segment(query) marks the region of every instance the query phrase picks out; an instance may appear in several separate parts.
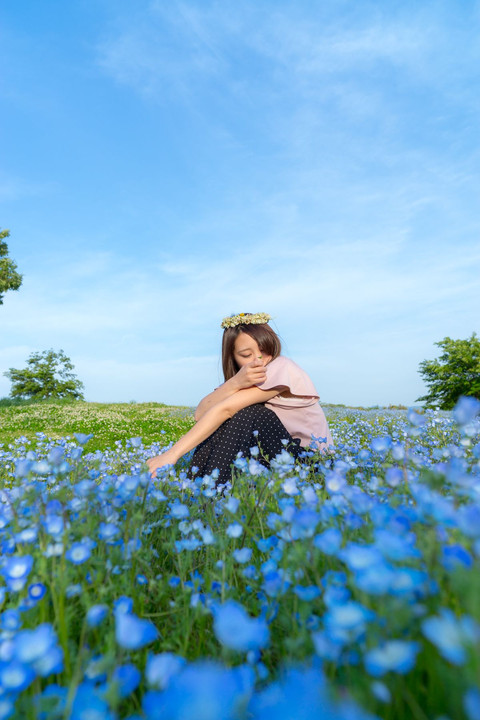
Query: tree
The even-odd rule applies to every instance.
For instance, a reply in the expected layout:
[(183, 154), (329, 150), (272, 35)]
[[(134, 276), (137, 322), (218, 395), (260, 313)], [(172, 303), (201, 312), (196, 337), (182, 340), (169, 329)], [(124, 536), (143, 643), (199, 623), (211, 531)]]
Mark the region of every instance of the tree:
[(40, 399), (65, 398), (83, 400), (83, 383), (73, 374), (74, 366), (71, 361), (62, 350), (56, 352), (52, 350), (31, 353), (27, 361), (27, 367), (22, 370), (11, 368), (3, 374), (12, 381), (11, 398)]
[(425, 360), (421, 362), (419, 372), (422, 376), (429, 390), (428, 394), (417, 399), (417, 401), (424, 401), (426, 407), (439, 407), (445, 410), (453, 409), (460, 396), (472, 396), (480, 400), (480, 340), (474, 332), (468, 340), (456, 340), (446, 337), (435, 344), (444, 351), (439, 358), (434, 360)]
[(12, 259), (8, 257), (8, 246), (4, 239), (10, 236), (9, 230), (0, 231), (0, 304), (3, 304), (3, 296), (6, 291), (11, 290), (18, 290), (22, 283), (22, 276), (17, 271), (17, 265)]

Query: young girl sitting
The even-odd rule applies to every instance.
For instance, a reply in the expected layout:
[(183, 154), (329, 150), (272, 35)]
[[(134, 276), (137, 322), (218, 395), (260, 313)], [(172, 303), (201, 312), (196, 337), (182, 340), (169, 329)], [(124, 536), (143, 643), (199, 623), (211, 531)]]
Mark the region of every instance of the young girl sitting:
[(196, 424), (167, 451), (146, 461), (153, 478), (160, 467), (174, 464), (184, 455), (195, 447), (191, 467), (200, 478), (218, 469), (217, 483), (224, 483), (232, 479), (232, 465), (239, 453), (248, 458), (252, 448), (257, 446), (261, 449), (256, 459), (268, 468), (270, 460), (286, 448), (295, 457), (308, 446), (324, 452), (334, 447), (324, 412), (319, 404), (319, 396), (309, 376), (293, 361), (281, 355), (281, 345), (279, 337), (269, 325), (270, 316), (264, 313), (241, 313), (223, 320), (222, 362), (225, 383), (201, 400), (195, 412)]

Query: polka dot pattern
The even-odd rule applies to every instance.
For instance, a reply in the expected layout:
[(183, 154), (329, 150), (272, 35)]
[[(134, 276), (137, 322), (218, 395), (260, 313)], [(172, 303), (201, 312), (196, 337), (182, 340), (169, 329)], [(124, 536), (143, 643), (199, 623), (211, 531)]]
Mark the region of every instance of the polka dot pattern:
[(198, 467), (197, 476), (209, 475), (217, 468), (219, 472), (217, 483), (220, 484), (232, 479), (232, 465), (240, 451), (246, 459), (250, 457), (250, 449), (258, 445), (261, 451), (257, 458), (264, 466), (269, 467), (268, 458), (273, 458), (284, 449), (283, 439), (288, 441), (288, 450), (297, 456), (301, 449), (299, 441), (293, 439), (275, 413), (263, 404), (256, 404), (241, 410), (223, 424), (208, 438), (196, 447), (190, 467)]

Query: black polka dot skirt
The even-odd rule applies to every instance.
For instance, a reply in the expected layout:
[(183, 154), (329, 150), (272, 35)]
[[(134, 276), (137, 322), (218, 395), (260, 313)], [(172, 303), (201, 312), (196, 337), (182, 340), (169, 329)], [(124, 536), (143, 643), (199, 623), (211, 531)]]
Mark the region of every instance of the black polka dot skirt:
[(219, 469), (217, 484), (224, 483), (232, 479), (232, 465), (240, 451), (247, 460), (251, 457), (251, 448), (259, 447), (260, 451), (256, 458), (264, 466), (269, 467), (269, 461), (286, 448), (282, 440), (287, 440), (286, 449), (297, 457), (302, 448), (298, 439), (293, 439), (275, 413), (263, 404), (255, 404), (239, 411), (231, 418), (226, 421), (208, 438), (196, 447), (192, 460), (189, 474), (202, 477), (212, 473), (214, 469)]

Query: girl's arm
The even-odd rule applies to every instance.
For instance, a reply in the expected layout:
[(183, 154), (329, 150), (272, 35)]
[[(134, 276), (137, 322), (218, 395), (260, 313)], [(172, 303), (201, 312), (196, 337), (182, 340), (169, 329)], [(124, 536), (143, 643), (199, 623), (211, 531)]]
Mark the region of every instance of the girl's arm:
[(210, 394), (203, 398), (196, 409), (194, 416), (197, 423), (201, 418), (209, 409), (225, 400), (241, 390), (249, 388), (255, 385), (263, 383), (266, 379), (266, 373), (264, 364), (260, 359), (256, 359), (241, 368), (234, 377), (224, 383)]
[(230, 397), (208, 409), (194, 426), (168, 450), (160, 455), (149, 459), (147, 463), (153, 478), (157, 469), (166, 465), (173, 465), (185, 454), (211, 435), (228, 419), (241, 409), (259, 403), (264, 403), (280, 393), (283, 388), (276, 388), (265, 391), (255, 387), (240, 390)]

